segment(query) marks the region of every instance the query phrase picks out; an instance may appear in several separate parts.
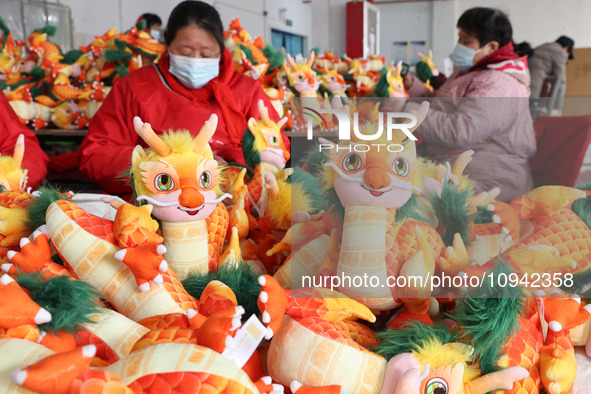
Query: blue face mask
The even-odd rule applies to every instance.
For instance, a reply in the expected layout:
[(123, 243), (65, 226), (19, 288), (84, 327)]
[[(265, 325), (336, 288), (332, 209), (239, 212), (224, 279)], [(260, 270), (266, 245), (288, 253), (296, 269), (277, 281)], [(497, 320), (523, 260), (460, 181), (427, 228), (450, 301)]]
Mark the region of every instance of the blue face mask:
[(150, 30), (150, 34), (154, 39), (158, 41), (160, 37), (160, 30)]
[(175, 76), (183, 86), (189, 89), (198, 89), (202, 88), (210, 81), (219, 75), (219, 66), (220, 58), (195, 58), (177, 55), (169, 53), (170, 59), (170, 63), (169, 72)]
[(458, 43), (454, 49), (451, 56), (454, 66), (464, 72), (468, 71), (474, 64), (473, 60), (475, 55), (485, 47), (475, 50), (459, 43)]

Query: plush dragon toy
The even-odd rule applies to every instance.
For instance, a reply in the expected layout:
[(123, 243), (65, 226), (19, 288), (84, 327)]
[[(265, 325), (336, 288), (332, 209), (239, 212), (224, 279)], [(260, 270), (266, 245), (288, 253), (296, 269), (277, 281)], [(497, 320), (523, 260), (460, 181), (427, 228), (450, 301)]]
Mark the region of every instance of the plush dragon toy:
[(16, 142), (14, 152), (12, 156), (0, 156), (0, 260), (4, 257), (8, 251), (17, 247), (21, 238), (29, 234), (33, 229), (26, 224), (27, 218), (27, 209), (29, 205), (33, 200), (32, 196), (27, 190), (27, 170), (21, 168), (21, 166), (25, 151), (25, 140), (24, 135), (19, 135)]

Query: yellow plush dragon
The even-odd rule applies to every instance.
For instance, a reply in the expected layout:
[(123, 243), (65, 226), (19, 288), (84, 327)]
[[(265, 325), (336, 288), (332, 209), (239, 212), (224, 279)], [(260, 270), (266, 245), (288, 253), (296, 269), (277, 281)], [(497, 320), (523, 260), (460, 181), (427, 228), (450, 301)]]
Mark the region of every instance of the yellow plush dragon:
[(0, 259), (5, 255), (10, 247), (17, 246), (21, 237), (26, 236), (32, 230), (25, 224), (27, 216), (27, 208), (29, 203), (33, 200), (31, 194), (26, 191), (27, 181), (27, 170), (21, 168), (25, 148), (24, 139), (24, 135), (20, 134), (15, 145), (13, 156), (0, 156)]

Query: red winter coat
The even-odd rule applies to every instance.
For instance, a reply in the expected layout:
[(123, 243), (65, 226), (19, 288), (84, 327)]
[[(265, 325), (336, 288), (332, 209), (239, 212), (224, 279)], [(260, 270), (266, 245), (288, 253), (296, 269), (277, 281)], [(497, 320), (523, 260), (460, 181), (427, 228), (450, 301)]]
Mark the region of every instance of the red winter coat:
[[(133, 116), (139, 116), (144, 122), (148, 122), (158, 134), (171, 129), (186, 129), (196, 136), (213, 112), (218, 115), (217, 131), (209, 142), (215, 153), (229, 162), (245, 163), (239, 142), (234, 142), (230, 135), (219, 103), (214, 99), (205, 102), (185, 97), (195, 91), (187, 91), (169, 74), (167, 69), (154, 64), (135, 71), (117, 81), (101, 107), (90, 123), (88, 133), (80, 148), (80, 169), (82, 173), (108, 193), (117, 194), (131, 193), (131, 187), (127, 176), (123, 179), (119, 176), (129, 170), (132, 151), (137, 144), (147, 147), (136, 133), (133, 126)], [(257, 104), (261, 98), (269, 110), (270, 117), (278, 121), (278, 116), (258, 82), (249, 77), (235, 71), (231, 56), (226, 49), (220, 65), (220, 77), (226, 75), (228, 80), (226, 84), (233, 95), (238, 111), (244, 115), (244, 127), (240, 134), (246, 129), (246, 121), (251, 117), (259, 119)]]
[(4, 95), (0, 93), (0, 155), (12, 155), (17, 138), (21, 134), (25, 134), (25, 151), (23, 161), (21, 166), (28, 170), (28, 185), (34, 189), (43, 181), (47, 173), (48, 158), (41, 148), (35, 134), (19, 121), (17, 116)]

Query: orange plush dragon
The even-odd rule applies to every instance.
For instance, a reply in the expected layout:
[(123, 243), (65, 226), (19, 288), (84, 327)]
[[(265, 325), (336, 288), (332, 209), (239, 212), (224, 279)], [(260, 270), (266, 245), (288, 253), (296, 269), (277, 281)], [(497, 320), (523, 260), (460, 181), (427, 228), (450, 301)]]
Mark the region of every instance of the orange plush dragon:
[[(282, 268), (278, 274), (282, 276), (289, 271), (314, 275), (319, 272), (323, 275), (352, 276), (366, 272), (370, 272), (385, 282), (387, 276), (414, 274), (428, 277), (440, 269), (440, 262), (462, 253), (463, 243), (446, 250), (438, 232), (426, 222), (407, 220), (397, 224), (396, 213), (420, 188), (420, 174), (413, 141), (401, 130), (397, 130), (392, 137), (392, 141), (379, 141), (386, 147), (386, 142), (402, 144), (404, 151), (392, 152), (386, 149), (364, 153), (356, 153), (352, 150), (332, 148), (322, 176), (325, 189), (334, 196), (334, 205), (331, 209), (341, 217), (341, 228), (330, 235), (310, 240), (317, 232), (311, 229), (315, 224), (310, 222), (298, 224), (292, 228), (291, 237), (297, 232), (303, 235), (298, 244), (291, 243), (293, 250), (290, 263)], [(410, 316), (428, 321), (427, 310), (429, 292), (418, 288), (360, 287), (349, 284), (339, 288), (342, 292), (356, 299), (360, 299), (373, 310), (388, 310), (400, 305), (401, 298), (413, 304), (409, 306)], [(409, 134), (418, 127), (429, 109), (426, 102), (417, 116), (415, 124), (405, 130)], [(354, 139), (349, 142), (353, 145), (363, 142)], [(316, 260), (310, 260), (311, 255), (321, 257)], [(396, 325), (407, 318), (401, 316)], [(369, 122), (365, 127), (373, 127)], [(311, 241), (302, 245), (303, 241)]]
[[(151, 204), (138, 207), (109, 201), (118, 210), (114, 222), (88, 213), (67, 200), (56, 200), (47, 209), (46, 227), (35, 232), (31, 240), (21, 241), (20, 251), (9, 253), (10, 263), (1, 267), (17, 276), (15, 268), (25, 272), (38, 271), (47, 279), (65, 274), (53, 269), (49, 239), (64, 261), (72, 280), (81, 279), (95, 286), (118, 312), (104, 309), (90, 332), (121, 359), (103, 371), (83, 373), (96, 351), (92, 347), (83, 349), (84, 358), (72, 350), (71, 357), (61, 353), (44, 359), (41, 363), (14, 373), (13, 380), (20, 385), (39, 392), (66, 392), (76, 386), (75, 377), (83, 387), (88, 381), (149, 392), (155, 376), (167, 377), (169, 372), (177, 374), (171, 388), (181, 384), (214, 384), (215, 392), (242, 393), (271, 392), (274, 387), (268, 379), (257, 381), (262, 375), (260, 369), (248, 371), (254, 379), (220, 355), (232, 349), (232, 338), (237, 332), (244, 309), (238, 306), (235, 297), (224, 287), (211, 282), (198, 301), (185, 291), (178, 277), (218, 268), (229, 216), (216, 193), (218, 174), (217, 163), (207, 142), (216, 129), (217, 120), (214, 114), (195, 139), (186, 131), (157, 136), (149, 125), (136, 118), (135, 129), (151, 148), (146, 152), (139, 145), (133, 153), (132, 170), (139, 201), (147, 201)], [(269, 337), (278, 330), (287, 304), (287, 296), (272, 277), (259, 277), (261, 293), (258, 302), (264, 325), (260, 325), (263, 335)], [(172, 368), (153, 365), (137, 376), (126, 371), (128, 361), (142, 359), (147, 363), (157, 353), (163, 360), (172, 354), (182, 364)], [(0, 346), (25, 346), (11, 339), (4, 340)], [(59, 381), (42, 385), (49, 375), (60, 376)], [(51, 355), (40, 346), (33, 351), (46, 356)], [(162, 221), (162, 231), (157, 223), (150, 214)], [(261, 364), (257, 357), (247, 365)], [(234, 250), (234, 257), (240, 257), (240, 250)]]
[(0, 262), (5, 257), (7, 252), (18, 247), (20, 239), (29, 234), (33, 230), (26, 224), (27, 218), (27, 211), (29, 204), (33, 201), (33, 197), (27, 190), (27, 170), (22, 169), (21, 165), (25, 151), (25, 146), (24, 135), (20, 135), (17, 139), (14, 151), (13, 156), (0, 156)]

